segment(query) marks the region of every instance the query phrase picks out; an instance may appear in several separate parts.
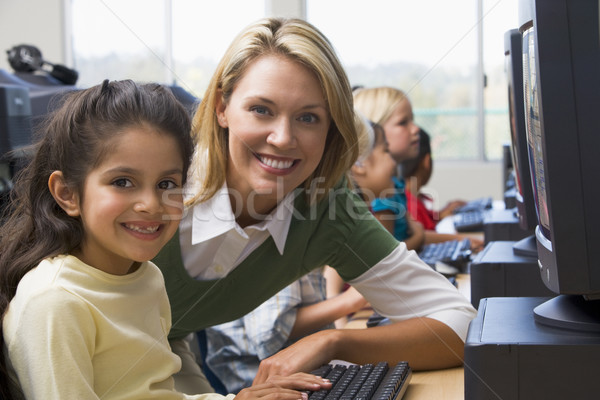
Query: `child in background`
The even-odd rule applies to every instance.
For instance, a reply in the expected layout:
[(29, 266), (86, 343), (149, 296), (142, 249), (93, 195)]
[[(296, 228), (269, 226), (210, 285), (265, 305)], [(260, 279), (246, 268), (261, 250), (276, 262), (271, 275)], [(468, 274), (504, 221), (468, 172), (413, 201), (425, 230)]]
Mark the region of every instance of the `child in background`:
[[(421, 245), (424, 239), (424, 232), (421, 226), (408, 216), (401, 200), (399, 202), (392, 178), (396, 175), (397, 165), (390, 153), (385, 134), (381, 126), (362, 117), (357, 117), (357, 129), (359, 141), (359, 156), (356, 162), (351, 168), (350, 175), (359, 194), (367, 204), (370, 204), (372, 213), (388, 231), (398, 239), (403, 241), (409, 249), (414, 249)], [(335, 298), (351, 288), (337, 273), (333, 268), (326, 267), (324, 271), (328, 298)], [(348, 318), (345, 316), (335, 321), (335, 326), (341, 329), (347, 322)], [(412, 236), (407, 236), (410, 231), (415, 232)]]
[(367, 121), (360, 135), (368, 137), (370, 147), (361, 155), (356, 163), (351, 167), (351, 176), (364, 200), (370, 205), (372, 213), (381, 222), (383, 226), (399, 240), (404, 242), (409, 249), (418, 249), (424, 241), (424, 232), (421, 226), (407, 215), (403, 200), (398, 199), (398, 194), (393, 181), (397, 168), (396, 163), (390, 153), (384, 131), (380, 125)]
[(406, 185), (407, 207), (410, 214), (413, 218), (421, 223), (425, 229), (425, 244), (432, 243), (441, 242), (449, 240), (461, 240), (467, 237), (471, 240), (471, 250), (476, 251), (482, 250), (483, 245), (483, 241), (472, 236), (468, 236), (459, 234), (442, 234), (435, 231), (436, 225), (438, 221), (447, 216), (452, 215), (455, 209), (465, 204), (464, 201), (456, 200), (449, 203), (437, 213), (430, 208), (426, 206), (425, 201), (431, 202), (431, 199), (421, 192), (421, 188), (427, 184), (432, 174), (433, 168), (430, 139), (429, 135), (421, 128), (419, 132), (419, 154), (414, 158), (402, 162), (402, 172)]
[[(369, 120), (383, 128), (388, 151), (397, 166), (403, 161), (417, 156), (419, 149), (419, 128), (414, 123), (411, 103), (406, 95), (398, 89), (387, 87), (380, 87), (376, 88), (359, 88), (354, 91), (355, 108)], [(391, 179), (393, 185), (391, 190), (387, 190), (383, 196), (371, 201), (371, 211), (377, 216), (380, 221), (386, 220), (395, 222), (393, 234), (399, 240), (404, 241), (409, 249), (419, 250), (424, 243), (424, 230), (421, 224), (413, 220), (408, 213), (406, 208), (405, 181), (397, 171)], [(403, 238), (400, 224), (403, 220), (407, 222), (407, 230)]]
[[(193, 150), (188, 113), (177, 101), (169, 90), (157, 84), (138, 85), (131, 81), (105, 82), (100, 85), (70, 94), (48, 122), (35, 146), (33, 160), (20, 174), (15, 185), (12, 212), (0, 229), (0, 313), (2, 320), (0, 343), (0, 394), (3, 399), (23, 398), (32, 399), (220, 399), (224, 396), (213, 394), (189, 396), (174, 391), (172, 375), (180, 369), (181, 361), (170, 349), (167, 338), (171, 323), (171, 313), (161, 271), (150, 261), (176, 232), (183, 209), (182, 191)], [(303, 396), (292, 388), (316, 390), (325, 384), (306, 373), (278, 379), (240, 393), (239, 399), (254, 399), (272, 394), (281, 399), (297, 399)]]

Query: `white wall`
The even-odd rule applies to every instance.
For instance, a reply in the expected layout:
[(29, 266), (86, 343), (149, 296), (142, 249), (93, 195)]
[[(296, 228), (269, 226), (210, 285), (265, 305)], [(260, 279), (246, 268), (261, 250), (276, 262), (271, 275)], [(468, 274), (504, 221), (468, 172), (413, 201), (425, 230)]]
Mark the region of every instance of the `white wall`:
[(503, 190), (503, 175), (501, 162), (437, 161), (434, 164), (433, 174), (429, 183), (423, 190), (434, 197), (436, 208), (441, 207), (449, 201), (456, 199), (470, 200), (482, 197), (492, 197), (496, 200), (502, 200), (504, 195)]
[(23, 44), (30, 44), (39, 48), (45, 60), (53, 63), (68, 64), (64, 44), (64, 32), (65, 26), (63, 18), (63, 0), (0, 0), (0, 68), (12, 71), (7, 59), (6, 51), (16, 45)]

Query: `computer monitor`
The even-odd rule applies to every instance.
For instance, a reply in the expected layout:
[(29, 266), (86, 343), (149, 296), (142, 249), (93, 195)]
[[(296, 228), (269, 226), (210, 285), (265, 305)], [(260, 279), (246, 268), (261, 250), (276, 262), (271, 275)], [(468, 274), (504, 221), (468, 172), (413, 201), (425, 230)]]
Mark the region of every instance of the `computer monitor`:
[(535, 321), (548, 325), (579, 330), (600, 331), (600, 212), (600, 187), (598, 179), (600, 168), (600, 54), (599, 4), (597, 0), (574, 1), (568, 0), (519, 0), (519, 30), (522, 34), (523, 70), (527, 139), (533, 179), (538, 221), (535, 231), (541, 277), (546, 286), (559, 296), (537, 307), (534, 312)]
[(14, 152), (30, 144), (32, 133), (32, 111), (30, 98), (28, 89), (17, 85), (0, 83), (0, 163), (9, 163), (12, 158)]
[[(523, 85), (522, 36), (517, 28), (506, 32), (504, 38), (505, 69), (508, 87), (508, 97), (511, 139), (511, 154), (516, 188), (515, 197), (517, 213), (520, 228), (526, 231), (531, 231), (537, 226), (537, 218), (530, 169), (527, 141)], [(518, 241), (513, 245), (513, 250), (516, 255), (528, 256), (537, 258), (536, 236), (532, 235)]]

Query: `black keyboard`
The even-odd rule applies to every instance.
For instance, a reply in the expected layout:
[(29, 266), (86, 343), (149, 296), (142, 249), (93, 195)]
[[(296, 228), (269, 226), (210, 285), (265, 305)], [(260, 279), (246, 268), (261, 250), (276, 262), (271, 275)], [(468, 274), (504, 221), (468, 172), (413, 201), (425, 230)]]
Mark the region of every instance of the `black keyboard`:
[[(453, 275), (465, 269), (470, 260), (471, 252), (471, 241), (466, 238), (461, 240), (453, 240), (437, 243), (426, 244), (418, 254), (420, 258), (433, 268), (445, 275)], [(440, 263), (446, 266), (454, 267), (454, 273), (448, 273), (453, 269), (451, 268), (446, 271)]]
[(457, 232), (469, 232), (482, 231), (483, 229), (484, 221), (486, 213), (485, 211), (468, 211), (470, 212), (465, 212), (454, 215), (454, 226)]
[(352, 364), (326, 364), (311, 373), (329, 379), (333, 385), (330, 390), (322, 390), (309, 393), (309, 400), (377, 400), (382, 399), (389, 400), (402, 399), (412, 375), (412, 371), (407, 362), (403, 361), (391, 368), (386, 362), (360, 365)]
[(454, 212), (456, 214), (467, 212), (476, 211), (482, 211), (487, 210), (492, 208), (493, 204), (493, 199), (490, 197), (484, 197), (475, 199), (468, 202), (464, 205), (460, 207), (455, 209)]

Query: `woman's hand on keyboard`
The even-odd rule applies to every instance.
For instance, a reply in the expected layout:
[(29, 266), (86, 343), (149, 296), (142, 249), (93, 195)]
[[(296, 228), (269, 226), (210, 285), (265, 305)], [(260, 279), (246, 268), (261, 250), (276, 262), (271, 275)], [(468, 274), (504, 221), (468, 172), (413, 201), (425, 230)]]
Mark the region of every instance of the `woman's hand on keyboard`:
[(301, 392), (312, 391), (317, 391), (323, 389), (330, 389), (332, 385), (329, 381), (318, 376), (306, 373), (298, 373), (287, 376), (270, 376), (265, 383), (255, 383), (249, 388), (244, 389), (235, 396), (235, 400), (249, 400), (266, 398), (271, 399), (292, 400), (307, 399), (306, 394)]
[(290, 346), (282, 350), (270, 357), (263, 360), (260, 364), (258, 372), (254, 380), (254, 384), (265, 382), (271, 377), (276, 375), (287, 376), (299, 371), (309, 372), (332, 360), (335, 353), (334, 348), (339, 342), (340, 329), (328, 329), (314, 333), (299, 340)]

